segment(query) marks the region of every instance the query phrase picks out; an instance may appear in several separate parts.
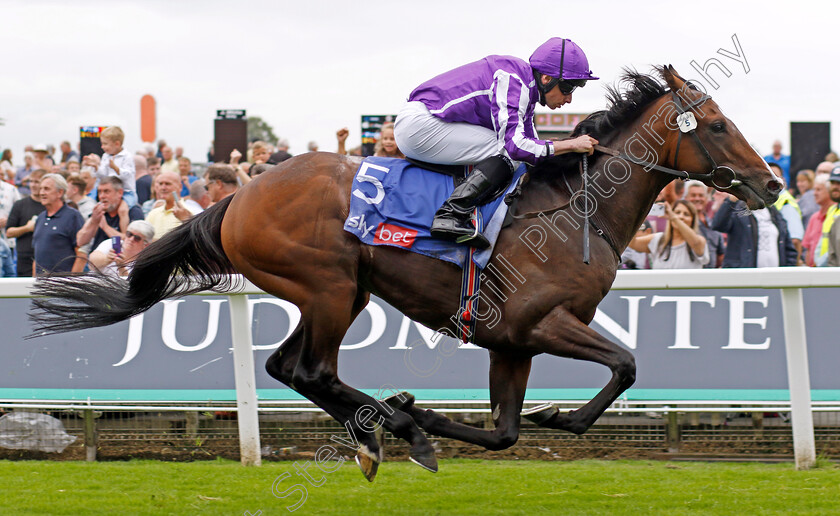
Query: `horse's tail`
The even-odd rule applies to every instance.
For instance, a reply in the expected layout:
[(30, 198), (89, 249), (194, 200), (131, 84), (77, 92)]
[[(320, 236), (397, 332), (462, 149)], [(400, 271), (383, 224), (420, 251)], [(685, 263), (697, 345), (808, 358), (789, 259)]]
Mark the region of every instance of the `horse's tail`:
[(33, 289), (33, 309), (29, 315), (35, 326), (35, 332), (30, 337), (107, 325), (122, 321), (147, 310), (160, 301), (173, 296), (182, 296), (206, 290), (224, 291), (234, 287), (233, 267), (223, 250), (221, 242), (221, 224), (233, 196), (229, 196), (168, 233), (137, 255), (127, 281), (116, 277), (98, 272), (67, 276), (47, 276), (38, 278)]

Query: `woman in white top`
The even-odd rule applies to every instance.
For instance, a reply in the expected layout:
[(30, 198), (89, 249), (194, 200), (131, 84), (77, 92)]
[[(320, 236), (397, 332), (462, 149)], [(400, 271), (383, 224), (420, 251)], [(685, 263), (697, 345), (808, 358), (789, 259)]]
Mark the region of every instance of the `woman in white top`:
[(666, 201), (665, 206), (665, 213), (667, 221), (665, 231), (649, 235), (637, 236), (630, 242), (629, 247), (636, 251), (651, 254), (651, 269), (699, 269), (709, 262), (709, 254), (706, 241), (699, 231), (699, 222), (696, 210), (692, 204), (684, 200), (677, 200), (672, 208)]
[(134, 220), (128, 226), (124, 238), (121, 238), (121, 252), (117, 253), (113, 247), (113, 238), (104, 240), (90, 255), (89, 259), (92, 266), (104, 273), (114, 276), (125, 277), (130, 273), (132, 262), (136, 255), (150, 244), (154, 237), (154, 227), (149, 223), (143, 220)]

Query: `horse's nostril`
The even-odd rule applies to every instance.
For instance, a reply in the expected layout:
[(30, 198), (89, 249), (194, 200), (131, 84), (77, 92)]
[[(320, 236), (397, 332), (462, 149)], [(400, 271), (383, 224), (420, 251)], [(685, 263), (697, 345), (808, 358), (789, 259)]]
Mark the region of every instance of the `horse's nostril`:
[(767, 190), (773, 194), (779, 194), (784, 187), (783, 183), (777, 179), (772, 179), (774, 180), (769, 181), (767, 185)]

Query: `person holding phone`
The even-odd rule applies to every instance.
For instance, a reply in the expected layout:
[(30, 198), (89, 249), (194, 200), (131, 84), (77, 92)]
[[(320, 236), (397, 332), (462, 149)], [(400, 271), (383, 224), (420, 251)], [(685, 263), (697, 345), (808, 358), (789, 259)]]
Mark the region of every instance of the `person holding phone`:
[(701, 234), (699, 228), (699, 221), (696, 209), (690, 202), (683, 200), (676, 200), (673, 205), (667, 202), (662, 203), (666, 220), (665, 231), (646, 235), (638, 235), (630, 242), (629, 247), (638, 252), (651, 254), (651, 269), (701, 269), (710, 259), (706, 240)]
[(131, 262), (137, 254), (148, 246), (154, 238), (154, 229), (151, 224), (143, 220), (135, 220), (129, 224), (124, 240), (119, 235), (104, 241), (90, 254), (90, 263), (97, 269), (106, 274), (122, 277), (126, 277), (129, 273), (131, 268)]
[(178, 193), (182, 187), (180, 177), (177, 173), (169, 172), (161, 172), (156, 179), (156, 196), (160, 204), (155, 206), (144, 219), (154, 227), (155, 238), (159, 238), (193, 216), (193, 212), (181, 202)]
[[(621, 255), (621, 260), (620, 269), (627, 269), (634, 270), (651, 268), (649, 252), (639, 252), (628, 246)], [(637, 231), (636, 236), (639, 237), (653, 234), (652, 225), (646, 219)]]

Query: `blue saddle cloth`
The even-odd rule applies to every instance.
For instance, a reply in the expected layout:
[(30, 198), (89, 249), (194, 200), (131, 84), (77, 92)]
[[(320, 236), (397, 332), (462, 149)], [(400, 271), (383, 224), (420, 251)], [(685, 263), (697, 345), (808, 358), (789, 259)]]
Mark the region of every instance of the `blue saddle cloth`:
[[(352, 184), (350, 210), (344, 225), (345, 230), (355, 235), (364, 243), (370, 245), (387, 245), (404, 248), (410, 251), (464, 266), (469, 252), (469, 246), (431, 238), (430, 229), (434, 214), (454, 190), (454, 182), (450, 176), (426, 170), (399, 158), (369, 157), (362, 162)], [(507, 210), (503, 195), (479, 208), (480, 230), (494, 246)], [(483, 268), (492, 256), (492, 247), (486, 250), (474, 253), (473, 260), (478, 267)], [(523, 164), (515, 172), (513, 182), (507, 191), (511, 191), (527, 167)]]

